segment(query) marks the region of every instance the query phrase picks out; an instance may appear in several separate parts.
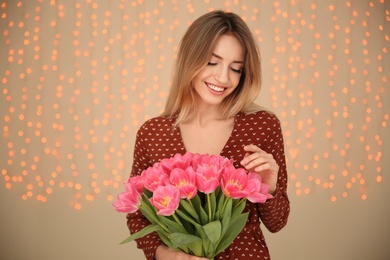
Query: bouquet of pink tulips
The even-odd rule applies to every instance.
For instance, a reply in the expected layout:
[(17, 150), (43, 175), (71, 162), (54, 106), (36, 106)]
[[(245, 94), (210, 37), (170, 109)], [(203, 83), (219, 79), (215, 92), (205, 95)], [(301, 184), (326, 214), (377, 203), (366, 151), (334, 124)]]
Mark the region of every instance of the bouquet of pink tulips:
[(221, 156), (215, 156), (187, 153), (183, 155), (177, 154), (171, 158), (160, 161), (142, 172), (141, 176), (131, 177), (125, 184), (125, 192), (118, 194), (118, 199), (112, 204), (118, 212), (131, 213), (140, 210), (152, 224), (125, 239), (122, 244), (144, 236), (152, 232), (156, 232), (164, 243), (169, 247), (194, 255), (211, 259), (228, 247), (244, 227), (248, 217), (248, 213), (243, 213), (247, 200), (256, 203), (264, 203), (267, 199), (272, 197), (268, 192), (269, 186), (263, 183), (259, 174), (255, 173), (247, 173), (245, 169), (234, 167), (233, 161)]

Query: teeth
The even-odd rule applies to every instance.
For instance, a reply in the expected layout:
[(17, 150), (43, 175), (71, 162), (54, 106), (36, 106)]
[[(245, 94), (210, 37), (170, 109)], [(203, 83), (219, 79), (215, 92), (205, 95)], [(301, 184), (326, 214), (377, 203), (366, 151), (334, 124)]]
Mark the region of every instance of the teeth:
[(225, 89), (214, 85), (208, 84), (208, 87), (213, 90), (216, 91), (221, 92)]

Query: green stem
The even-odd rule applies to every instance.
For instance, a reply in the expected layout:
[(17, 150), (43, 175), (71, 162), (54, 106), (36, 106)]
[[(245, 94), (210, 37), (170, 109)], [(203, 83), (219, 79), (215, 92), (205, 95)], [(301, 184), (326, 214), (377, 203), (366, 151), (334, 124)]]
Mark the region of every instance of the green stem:
[(144, 198), (144, 200), (145, 198), (148, 202), (149, 200), (148, 196), (144, 193), (142, 193), (142, 195)]
[(223, 215), (226, 208), (226, 206), (228, 202), (228, 201), (232, 199), (231, 197), (227, 197), (224, 202), (222, 209), (221, 215)]
[(211, 206), (210, 194), (205, 195), (207, 196), (208, 207), (209, 223), (212, 221), (212, 217)]

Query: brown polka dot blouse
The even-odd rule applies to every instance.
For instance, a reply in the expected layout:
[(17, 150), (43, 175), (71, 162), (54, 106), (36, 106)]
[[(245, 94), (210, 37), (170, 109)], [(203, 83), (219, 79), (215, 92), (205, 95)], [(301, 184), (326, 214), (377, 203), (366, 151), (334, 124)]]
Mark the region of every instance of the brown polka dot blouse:
[[(235, 118), (233, 131), (220, 155), (234, 160), (235, 167), (241, 167), (240, 163), (245, 153), (242, 148), (244, 145), (255, 144), (265, 151), (272, 154), (279, 166), (277, 189), (274, 197), (263, 204), (256, 204), (248, 201), (245, 210), (250, 212), (246, 226), (229, 247), (214, 259), (241, 259), (245, 260), (256, 259), (271, 259), (260, 225), (261, 221), (270, 232), (277, 232), (286, 225), (290, 209), (288, 197), (286, 192), (287, 186), (287, 176), (282, 132), (278, 118), (274, 115), (264, 111), (260, 111), (250, 114), (238, 114)], [(156, 117), (145, 122), (137, 132), (134, 153), (134, 157), (131, 176), (139, 175), (144, 170), (156, 162), (173, 156), (177, 153), (185, 154), (185, 150), (179, 128), (173, 128), (175, 118)], [(136, 240), (137, 247), (143, 250), (147, 260), (153, 259), (157, 247), (163, 243), (155, 233), (146, 236)], [(150, 224), (144, 216), (138, 211), (127, 215), (127, 224), (131, 233), (135, 233)]]

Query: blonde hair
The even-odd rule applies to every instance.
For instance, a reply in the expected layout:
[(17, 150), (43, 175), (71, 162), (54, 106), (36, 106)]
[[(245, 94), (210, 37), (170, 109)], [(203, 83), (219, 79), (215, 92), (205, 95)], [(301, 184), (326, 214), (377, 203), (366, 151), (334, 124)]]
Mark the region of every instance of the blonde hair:
[(206, 66), (211, 57), (214, 46), (221, 35), (225, 34), (234, 35), (240, 42), (244, 51), (244, 64), (240, 81), (236, 89), (221, 102), (221, 119), (231, 118), (240, 112), (249, 113), (263, 109), (253, 103), (261, 89), (261, 71), (260, 54), (252, 34), (250, 30), (246, 24), (237, 14), (220, 11), (214, 11), (203, 15), (194, 21), (181, 40), (173, 73), (172, 85), (163, 114), (161, 115), (170, 117), (177, 116), (176, 125), (193, 117), (195, 112), (196, 104), (198, 97), (196, 92), (192, 85), (192, 81), (201, 70)]

